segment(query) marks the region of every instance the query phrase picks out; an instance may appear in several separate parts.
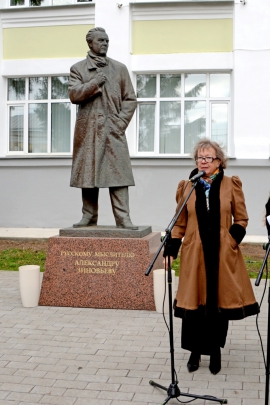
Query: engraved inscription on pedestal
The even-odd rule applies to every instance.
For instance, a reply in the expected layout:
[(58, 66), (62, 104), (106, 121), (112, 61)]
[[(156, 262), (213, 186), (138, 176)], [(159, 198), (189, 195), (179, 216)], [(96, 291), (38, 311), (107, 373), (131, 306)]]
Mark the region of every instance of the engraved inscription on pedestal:
[(74, 251), (61, 251), (61, 256), (64, 256), (70, 259), (74, 259), (74, 265), (77, 273), (102, 274), (115, 275), (118, 269), (119, 271), (120, 260), (124, 258), (125, 260), (129, 259), (133, 259), (135, 257), (135, 253), (131, 252), (109, 252), (111, 251), (103, 252), (96, 252), (86, 251), (80, 252)]

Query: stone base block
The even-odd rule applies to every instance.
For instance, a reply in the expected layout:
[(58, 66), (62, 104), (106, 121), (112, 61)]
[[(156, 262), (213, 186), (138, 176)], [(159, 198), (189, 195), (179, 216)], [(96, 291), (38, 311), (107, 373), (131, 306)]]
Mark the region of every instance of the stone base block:
[(141, 238), (153, 232), (151, 226), (141, 226), (136, 230), (128, 229), (124, 229), (118, 228), (114, 226), (90, 226), (86, 227), (74, 228), (75, 227), (64, 228), (59, 230), (59, 235), (67, 237), (84, 237), (121, 238)]
[[(142, 238), (110, 238), (56, 237), (50, 238), (44, 275), (41, 290), (39, 305), (51, 306), (106, 308), (149, 310), (155, 310), (153, 287), (153, 270), (148, 277), (145, 273), (160, 245), (160, 232), (154, 232)], [(156, 261), (153, 269), (162, 268), (162, 253)]]

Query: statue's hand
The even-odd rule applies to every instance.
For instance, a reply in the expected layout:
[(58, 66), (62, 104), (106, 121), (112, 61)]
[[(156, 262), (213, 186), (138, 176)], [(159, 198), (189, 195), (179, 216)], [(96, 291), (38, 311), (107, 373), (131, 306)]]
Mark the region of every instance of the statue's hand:
[(96, 70), (97, 74), (95, 75), (95, 79), (97, 82), (98, 86), (102, 86), (105, 82), (107, 78), (106, 77), (104, 73), (99, 69)]

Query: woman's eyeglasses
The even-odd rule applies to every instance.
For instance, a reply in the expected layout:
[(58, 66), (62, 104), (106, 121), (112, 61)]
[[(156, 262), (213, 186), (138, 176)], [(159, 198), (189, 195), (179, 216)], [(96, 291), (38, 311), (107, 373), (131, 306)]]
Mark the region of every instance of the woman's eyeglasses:
[(198, 162), (200, 163), (204, 161), (208, 163), (212, 163), (215, 160), (219, 158), (215, 158), (208, 156), (206, 157), (198, 156), (196, 160), (197, 164)]

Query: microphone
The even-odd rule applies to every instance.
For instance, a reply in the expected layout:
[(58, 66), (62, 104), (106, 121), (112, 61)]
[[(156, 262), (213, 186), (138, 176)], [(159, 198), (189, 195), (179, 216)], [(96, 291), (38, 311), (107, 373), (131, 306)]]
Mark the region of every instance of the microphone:
[(189, 182), (193, 182), (192, 183), (196, 181), (202, 177), (205, 176), (206, 172), (205, 171), (201, 171), (199, 172), (191, 178), (190, 177)]

